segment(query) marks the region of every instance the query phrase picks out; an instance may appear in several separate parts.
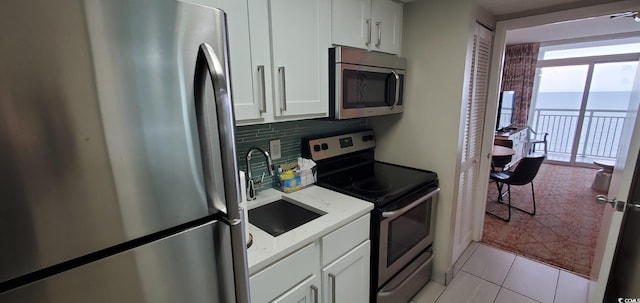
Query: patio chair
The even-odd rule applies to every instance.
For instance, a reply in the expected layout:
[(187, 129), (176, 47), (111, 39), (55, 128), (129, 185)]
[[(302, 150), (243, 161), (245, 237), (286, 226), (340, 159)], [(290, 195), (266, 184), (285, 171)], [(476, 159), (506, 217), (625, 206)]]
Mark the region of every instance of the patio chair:
[[(536, 211), (536, 205), (534, 187), (532, 182), (546, 156), (538, 154), (538, 155), (530, 157), (528, 156), (523, 158), (516, 167), (514, 171), (495, 171), (490, 173), (490, 179), (495, 181), (498, 191), (498, 203), (504, 204), (503, 197), (506, 193), (508, 196), (508, 216), (505, 218), (497, 215), (488, 211), (486, 213), (501, 219), (509, 223), (511, 216), (511, 207), (531, 215), (535, 215)], [(531, 184), (531, 188), (533, 201), (533, 211), (531, 212), (515, 206), (512, 206), (511, 201), (511, 186), (521, 186)], [(503, 194), (503, 190), (505, 184), (507, 185), (507, 189)]]
[(544, 155), (547, 155), (547, 141), (548, 133), (538, 133), (529, 126), (527, 126), (527, 138), (525, 142), (526, 146), (526, 151), (530, 154), (536, 152), (536, 144), (543, 144)]

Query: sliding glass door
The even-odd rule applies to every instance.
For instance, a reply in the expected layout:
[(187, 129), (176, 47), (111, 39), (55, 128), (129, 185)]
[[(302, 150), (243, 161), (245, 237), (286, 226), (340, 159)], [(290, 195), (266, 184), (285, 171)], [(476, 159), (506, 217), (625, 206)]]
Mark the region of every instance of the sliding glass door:
[(601, 54), (597, 51), (621, 51), (611, 47), (572, 48), (550, 47), (548, 51), (541, 48), (541, 56), (538, 62), (537, 75), (534, 85), (529, 123), (537, 132), (549, 133), (548, 140), (548, 160), (581, 165), (591, 164), (595, 161), (614, 161), (625, 119), (629, 110), (637, 111), (637, 109), (629, 109), (629, 102), (632, 97), (632, 90), (640, 56), (640, 43), (626, 45), (637, 52), (625, 54)]
[(625, 118), (629, 105), (633, 83), (637, 67), (637, 61), (625, 62), (601, 63), (594, 65), (592, 78), (588, 93), (578, 148), (576, 152), (576, 162), (583, 163), (591, 163), (595, 160), (614, 160), (617, 156), (617, 151)]
[(571, 65), (569, 66), (556, 66), (539, 68), (537, 72), (537, 90), (534, 90), (534, 104), (529, 120), (532, 127), (539, 132), (546, 132), (550, 134), (548, 138), (548, 159), (567, 162), (571, 160), (573, 146), (580, 123), (580, 110), (582, 106), (585, 84), (589, 70), (589, 65)]

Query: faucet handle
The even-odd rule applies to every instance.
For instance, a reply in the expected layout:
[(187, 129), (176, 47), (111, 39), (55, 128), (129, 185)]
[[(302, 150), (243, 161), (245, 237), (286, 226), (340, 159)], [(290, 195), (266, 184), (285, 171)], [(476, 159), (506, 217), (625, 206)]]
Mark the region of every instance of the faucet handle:
[(255, 200), (256, 198), (256, 193), (255, 189), (254, 180), (253, 179), (249, 179), (248, 181), (247, 192), (247, 200)]

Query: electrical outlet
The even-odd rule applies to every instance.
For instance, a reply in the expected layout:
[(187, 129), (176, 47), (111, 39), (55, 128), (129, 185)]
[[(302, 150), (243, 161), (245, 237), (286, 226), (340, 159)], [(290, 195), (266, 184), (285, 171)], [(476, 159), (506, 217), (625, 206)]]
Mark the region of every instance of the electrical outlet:
[(272, 159), (273, 160), (280, 159), (281, 157), (281, 147), (280, 140), (271, 140), (270, 143), (270, 155)]

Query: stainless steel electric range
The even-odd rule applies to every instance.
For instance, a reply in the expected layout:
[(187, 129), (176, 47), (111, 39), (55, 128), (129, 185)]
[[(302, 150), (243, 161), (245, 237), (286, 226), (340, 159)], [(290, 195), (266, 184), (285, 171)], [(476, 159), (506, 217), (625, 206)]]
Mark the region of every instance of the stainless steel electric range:
[(371, 221), (371, 302), (408, 302), (430, 279), (432, 264), (432, 246), (434, 235), (435, 211), (439, 182), (435, 172), (375, 161), (374, 152), (376, 141), (372, 129), (363, 131), (303, 139), (302, 148), (303, 156), (314, 160), (317, 164), (318, 181), (317, 185), (371, 202), (375, 204)]

